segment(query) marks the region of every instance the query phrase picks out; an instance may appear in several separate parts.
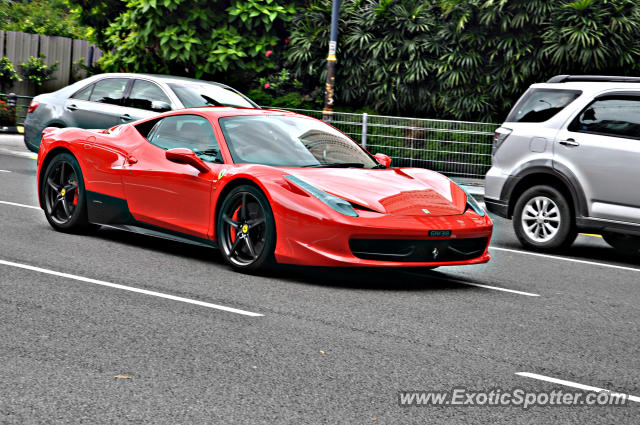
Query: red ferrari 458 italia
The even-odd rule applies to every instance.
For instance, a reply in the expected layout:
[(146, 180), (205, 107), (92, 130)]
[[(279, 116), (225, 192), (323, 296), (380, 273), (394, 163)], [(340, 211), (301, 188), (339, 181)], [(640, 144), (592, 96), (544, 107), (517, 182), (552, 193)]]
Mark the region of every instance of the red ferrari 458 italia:
[(236, 270), (255, 270), (273, 262), (299, 265), (336, 266), (430, 267), (484, 263), (490, 259), (488, 247), (492, 231), (492, 222), (475, 200), (449, 179), (433, 171), (415, 168), (390, 168), (390, 157), (380, 154), (373, 156), (344, 134), (320, 120), (285, 111), (220, 107), (204, 107), (169, 112), (147, 119), (103, 130), (63, 129), (49, 128), (44, 131), (38, 157), (38, 199), (53, 229), (69, 232), (104, 226), (219, 248), (225, 260)]

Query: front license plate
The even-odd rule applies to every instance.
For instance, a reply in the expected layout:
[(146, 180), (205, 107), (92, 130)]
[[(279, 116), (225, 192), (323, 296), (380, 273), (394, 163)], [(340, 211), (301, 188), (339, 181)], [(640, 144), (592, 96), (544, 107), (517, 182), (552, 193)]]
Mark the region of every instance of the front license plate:
[(447, 237), (451, 236), (451, 231), (449, 230), (433, 230), (429, 231), (429, 236), (432, 237)]

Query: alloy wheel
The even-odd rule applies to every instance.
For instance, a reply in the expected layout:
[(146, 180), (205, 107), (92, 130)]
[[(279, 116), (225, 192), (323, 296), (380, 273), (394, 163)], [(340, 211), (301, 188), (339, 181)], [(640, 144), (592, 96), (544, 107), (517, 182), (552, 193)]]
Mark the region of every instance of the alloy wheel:
[(262, 255), (267, 243), (266, 214), (258, 199), (250, 192), (243, 191), (235, 193), (229, 202), (225, 202), (225, 208), (221, 211), (222, 227), (222, 232), (220, 236), (221, 247), (229, 260), (237, 266), (244, 267), (251, 265)]
[(530, 199), (524, 206), (521, 219), (522, 223), (522, 227), (527, 237), (536, 242), (545, 242), (549, 241), (555, 237), (560, 229), (561, 225), (561, 217), (558, 205), (551, 199), (545, 196), (537, 196)]
[(59, 225), (63, 225), (70, 222), (77, 208), (78, 202), (78, 178), (71, 164), (65, 161), (59, 161), (46, 178), (45, 185), (45, 205), (48, 214), (55, 223)]

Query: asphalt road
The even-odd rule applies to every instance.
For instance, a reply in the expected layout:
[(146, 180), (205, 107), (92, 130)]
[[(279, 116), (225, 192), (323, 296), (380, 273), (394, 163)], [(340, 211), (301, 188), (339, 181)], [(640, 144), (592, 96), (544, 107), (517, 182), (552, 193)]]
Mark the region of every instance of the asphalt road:
[[(569, 252), (552, 256), (531, 255), (518, 246), (508, 221), (496, 219), (491, 262), (486, 265), (439, 269), (431, 272), (405, 272), (398, 270), (331, 270), (287, 267), (262, 276), (239, 275), (226, 267), (217, 251), (105, 229), (86, 237), (54, 232), (36, 207), (35, 162), (21, 147), (18, 139), (0, 138), (0, 336), (0, 423), (157, 423), (292, 424), (555, 423), (638, 423), (640, 402), (628, 400), (626, 406), (538, 406), (534, 407), (400, 406), (398, 391), (443, 390), (464, 387), (474, 391), (522, 389), (526, 391), (580, 390), (548, 381), (555, 378), (640, 397), (640, 279), (638, 259), (622, 257), (597, 237), (581, 236)], [(253, 316), (217, 308), (223, 306), (259, 315)]]

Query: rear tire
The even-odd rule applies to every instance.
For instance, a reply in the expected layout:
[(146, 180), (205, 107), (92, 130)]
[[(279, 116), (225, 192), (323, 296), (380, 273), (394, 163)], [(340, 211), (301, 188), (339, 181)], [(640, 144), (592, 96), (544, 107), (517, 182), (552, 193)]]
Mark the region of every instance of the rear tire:
[(86, 231), (90, 226), (87, 217), (86, 194), (81, 169), (75, 157), (68, 153), (62, 153), (55, 156), (48, 165), (41, 184), (41, 200), (47, 220), (54, 229), (61, 232), (74, 233)]
[(575, 222), (570, 205), (564, 195), (553, 187), (543, 185), (539, 185), (526, 190), (519, 198), (516, 203), (513, 216), (513, 225), (517, 238), (523, 246), (536, 250), (555, 250), (568, 247), (574, 242), (577, 236), (577, 231), (575, 227)]
[(630, 255), (640, 255), (640, 237), (636, 237), (628, 235), (612, 233), (606, 233), (602, 235), (604, 240), (610, 245), (617, 250), (622, 253)]
[(258, 188), (250, 185), (241, 185), (231, 190), (222, 202), (217, 219), (216, 232), (220, 250), (224, 259), (233, 269), (244, 272), (253, 272), (266, 268), (274, 262), (273, 257), (276, 240), (276, 231), (274, 217), (267, 198)]

